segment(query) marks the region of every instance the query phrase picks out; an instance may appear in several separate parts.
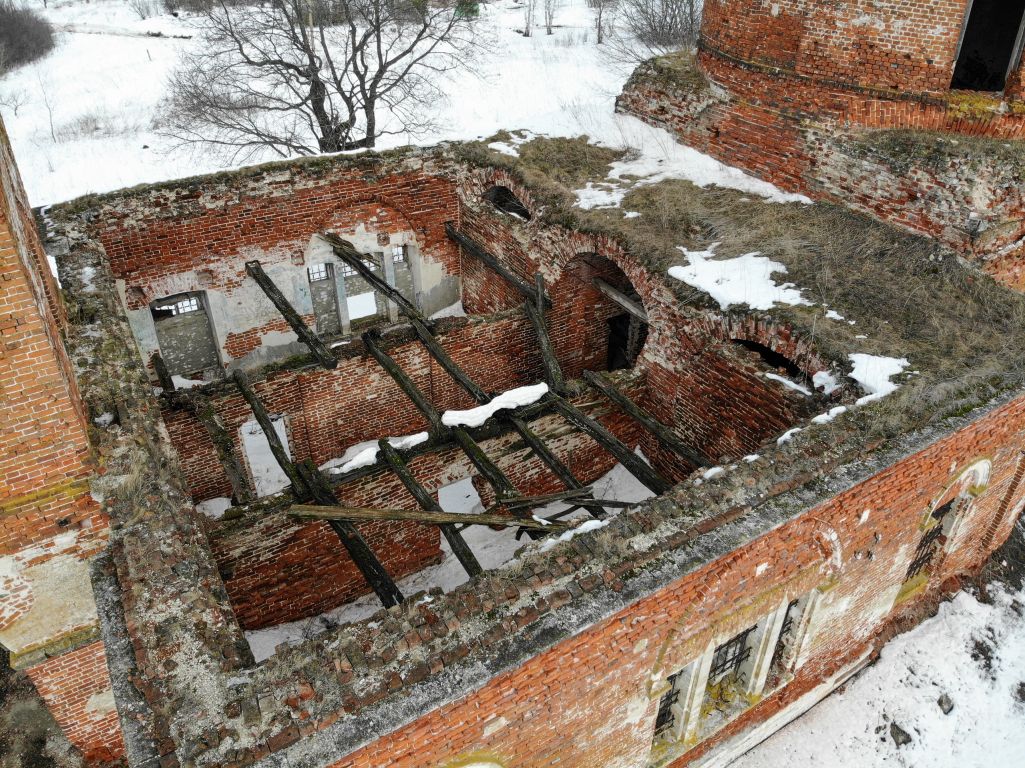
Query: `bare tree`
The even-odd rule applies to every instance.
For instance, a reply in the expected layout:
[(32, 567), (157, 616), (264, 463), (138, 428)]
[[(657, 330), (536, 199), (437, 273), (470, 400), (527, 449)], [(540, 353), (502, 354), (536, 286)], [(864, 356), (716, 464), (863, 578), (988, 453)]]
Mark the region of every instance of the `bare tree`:
[(543, 0), (543, 9), (544, 21), (547, 35), (552, 35), (555, 15), (561, 4), (560, 0)]
[[(250, 159), (268, 150), (285, 157), (374, 146), (383, 134), (419, 133), (430, 127), (429, 105), (444, 97), (438, 82), (443, 73), (467, 64), (483, 42), (470, 16), (449, 5), (433, 5), (427, 0), (269, 0), (260, 6), (236, 5), (220, 0), (202, 15), (206, 44), (187, 52), (169, 84), (170, 95), (160, 115), (161, 131), (179, 140), (221, 147), (233, 161)], [(379, 119), (384, 111), (397, 118), (391, 125)]]
[(532, 30), (534, 22), (536, 7), (536, 0), (525, 0), (524, 7), (524, 28), (523, 35), (529, 38), (532, 34)]
[(619, 0), (616, 25), (608, 37), (612, 55), (616, 58), (637, 62), (650, 58), (693, 47), (696, 42), (700, 27), (701, 0)]
[(607, 29), (612, 21), (619, 0), (588, 0), (588, 6), (593, 9), (595, 13), (596, 39), (597, 44), (601, 44), (604, 42)]

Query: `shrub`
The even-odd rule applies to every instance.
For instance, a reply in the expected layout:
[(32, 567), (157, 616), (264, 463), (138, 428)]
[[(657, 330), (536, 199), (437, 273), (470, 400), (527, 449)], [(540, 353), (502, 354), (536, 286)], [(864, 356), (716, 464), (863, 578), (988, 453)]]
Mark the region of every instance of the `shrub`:
[(54, 46), (54, 33), (51, 24), (32, 10), (15, 5), (14, 0), (0, 0), (0, 73), (4, 72), (39, 58), (49, 52)]

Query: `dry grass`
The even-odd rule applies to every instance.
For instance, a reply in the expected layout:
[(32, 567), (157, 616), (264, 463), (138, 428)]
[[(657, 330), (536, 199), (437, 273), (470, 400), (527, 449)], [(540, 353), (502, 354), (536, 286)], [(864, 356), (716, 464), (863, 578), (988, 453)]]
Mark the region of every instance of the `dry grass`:
[[(618, 209), (584, 211), (573, 207), (571, 190), (606, 177), (608, 163), (617, 158), (606, 149), (580, 147), (580, 140), (538, 139), (521, 148), (522, 159), (506, 158), (509, 166), (550, 203), (545, 220), (586, 230), (615, 233), (632, 254), (657, 273), (686, 260), (676, 247), (703, 248), (719, 241), (716, 254), (728, 259), (755, 250), (784, 264), (789, 272), (784, 279), (796, 284), (816, 307), (777, 307), (767, 313), (814, 341), (821, 354), (849, 368), (848, 353), (862, 352), (908, 358), (916, 375), (907, 374), (899, 391), (871, 407), (873, 432), (891, 436), (967, 410), (1022, 382), (1025, 371), (1025, 296), (1004, 288), (932, 242), (833, 205), (772, 204), (732, 190), (699, 187), (680, 179), (634, 188)], [(718, 308), (703, 292), (670, 280), (681, 301), (702, 307)], [(827, 305), (857, 324), (827, 319), (822, 305)], [(640, 211), (640, 218), (623, 219), (622, 210)]]

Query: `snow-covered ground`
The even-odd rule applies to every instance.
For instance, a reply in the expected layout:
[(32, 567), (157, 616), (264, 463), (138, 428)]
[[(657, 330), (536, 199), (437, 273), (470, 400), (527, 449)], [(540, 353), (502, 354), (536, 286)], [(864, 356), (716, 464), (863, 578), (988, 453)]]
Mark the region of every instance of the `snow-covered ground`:
[[(1025, 765), (1025, 594), (994, 590), (992, 604), (983, 604), (966, 592), (940, 607), (938, 615), (889, 643), (883, 650), (880, 660), (836, 693), (735, 762), (732, 768), (793, 768), (797, 766), (844, 766), (863, 768), (914, 766), (933, 768), (1019, 768)], [(912, 738), (909, 744), (898, 747), (890, 733), (894, 723)], [(938, 701), (945, 694), (954, 707), (945, 715)]]
[[(167, 79), (181, 51), (202, 43), (198, 38), (180, 39), (197, 33), (188, 19), (163, 15), (140, 21), (123, 0), (66, 0), (42, 9), (42, 0), (28, 0), (60, 29), (58, 47), (46, 57), (0, 78), (0, 108), (12, 140), (31, 203), (39, 206), (95, 192), (220, 169), (225, 161), (201, 148), (175, 148), (172, 141), (158, 134), (154, 121)], [(781, 201), (799, 199), (678, 143), (668, 134), (631, 117), (613, 114), (613, 101), (629, 74), (630, 66), (609, 59), (594, 41), (593, 13), (584, 0), (565, 0), (555, 17), (558, 27), (550, 37), (540, 28), (529, 38), (522, 37), (523, 7), (512, 0), (481, 3), (480, 29), (495, 40), (488, 54), (470, 70), (448, 75), (446, 101), (436, 104), (435, 129), (423, 137), (387, 136), (379, 147), (487, 137), (502, 129), (522, 129), (553, 136), (586, 136), (610, 146), (638, 148), (637, 157), (615, 164), (607, 182), (581, 197), (587, 205), (616, 205), (624, 193), (627, 174), (648, 183), (671, 177), (687, 178), (699, 184), (717, 183)]]

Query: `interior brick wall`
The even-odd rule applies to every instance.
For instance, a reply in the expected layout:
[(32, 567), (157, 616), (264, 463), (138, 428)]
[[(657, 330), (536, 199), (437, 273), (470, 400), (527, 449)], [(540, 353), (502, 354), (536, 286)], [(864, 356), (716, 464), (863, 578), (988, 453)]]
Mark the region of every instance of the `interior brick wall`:
[(108, 763), (120, 759), (124, 753), (122, 734), (109, 678), (103, 641), (97, 640), (86, 645), (25, 670), (72, 745), (79, 749), (89, 765)]
[[(370, 592), (370, 588), (345, 553), (337, 537), (326, 523), (297, 521), (280, 512), (256, 511), (239, 520), (210, 524), (207, 536), (238, 619), (245, 630), (266, 627), (319, 614)], [(396, 581), (441, 560), (440, 535), (437, 527), (392, 521), (360, 524), (359, 529)], [(616, 460), (585, 435), (570, 429), (556, 416), (546, 416), (531, 424), (555, 455), (571, 466), (576, 477), (586, 485), (612, 468)], [(483, 450), (502, 470), (521, 494), (535, 495), (562, 490), (564, 486), (513, 433), (480, 442)], [(418, 506), (398, 479), (388, 469), (377, 469), (335, 488), (339, 500), (350, 506), (410, 509)], [(420, 484), (435, 494), (444, 485), (477, 474), (466, 456), (456, 447), (415, 456), (408, 465)], [(616, 408), (588, 406), (587, 410), (631, 447), (641, 440), (641, 428)], [(494, 495), (481, 483), (483, 503), (493, 503)]]

